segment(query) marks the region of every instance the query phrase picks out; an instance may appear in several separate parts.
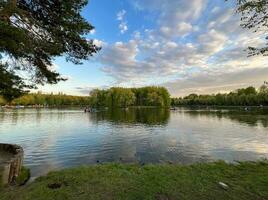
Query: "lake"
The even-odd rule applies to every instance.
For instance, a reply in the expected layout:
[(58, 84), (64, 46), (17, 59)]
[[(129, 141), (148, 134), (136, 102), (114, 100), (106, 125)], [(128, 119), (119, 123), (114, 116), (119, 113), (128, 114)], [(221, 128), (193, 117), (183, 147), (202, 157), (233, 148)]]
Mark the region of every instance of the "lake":
[(189, 164), (197, 162), (208, 162), (216, 160), (224, 160), (228, 162), (254, 160), (268, 158), (268, 114), (265, 110), (261, 112), (237, 110), (214, 110), (181, 108), (175, 112), (167, 109), (145, 108), (131, 108), (127, 109), (115, 109), (92, 113), (84, 113), (82, 109), (36, 109), (0, 110), (0, 143), (13, 143), (23, 146), (25, 153), (24, 165), (30, 168), (33, 176), (43, 175), (50, 171), (75, 166), (111, 162), (134, 163), (144, 164), (151, 163), (174, 163)]

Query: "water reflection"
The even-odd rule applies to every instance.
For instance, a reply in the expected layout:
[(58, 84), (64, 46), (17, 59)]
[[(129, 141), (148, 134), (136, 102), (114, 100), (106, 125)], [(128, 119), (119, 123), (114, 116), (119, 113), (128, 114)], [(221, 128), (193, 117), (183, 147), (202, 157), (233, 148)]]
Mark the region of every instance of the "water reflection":
[(109, 121), (115, 123), (139, 124), (154, 125), (166, 125), (168, 122), (170, 116), (170, 112), (169, 109), (161, 108), (163, 109), (155, 108), (131, 108), (127, 109), (110, 109), (106, 111), (101, 112), (97, 112), (90, 115), (90, 120), (91, 120), (97, 123), (101, 121)]
[(213, 110), (215, 111), (207, 110), (182, 110), (178, 112), (185, 112), (193, 117), (216, 117), (219, 119), (223, 119), (223, 118), (227, 119), (251, 126), (256, 126), (261, 125), (264, 127), (268, 127), (268, 114), (266, 111), (254, 112), (247, 112), (239, 110)]
[(258, 113), (224, 110), (199, 110), (181, 109), (177, 111), (170, 111), (166, 109), (141, 108), (127, 110), (119, 109), (107, 110), (102, 112), (92, 113), (85, 113), (81, 110), (59, 109), (36, 110), (30, 109), (0, 112), (0, 142), (15, 143), (22, 145), (25, 151), (25, 165), (31, 168), (33, 176), (42, 175), (52, 170), (85, 164), (92, 164), (109, 162), (140, 163), (164, 163), (169, 162), (186, 164), (211, 161), (221, 159), (231, 162), (237, 160), (255, 160), (268, 157), (268, 119), (266, 113)]

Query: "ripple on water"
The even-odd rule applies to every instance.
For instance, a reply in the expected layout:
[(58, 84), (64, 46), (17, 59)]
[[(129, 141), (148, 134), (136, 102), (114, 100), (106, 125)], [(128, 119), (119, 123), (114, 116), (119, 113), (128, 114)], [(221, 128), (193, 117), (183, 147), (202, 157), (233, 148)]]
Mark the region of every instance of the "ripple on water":
[(146, 111), (131, 109), (124, 111), (112, 112), (108, 111), (97, 113), (85, 113), (80, 110), (68, 110), (48, 109), (42, 110), (26, 109), (16, 111), (0, 112), (0, 142), (20, 144), (24, 148), (25, 154), (24, 164), (31, 168), (33, 176), (38, 176), (54, 170), (85, 164), (93, 164), (107, 162), (163, 163), (167, 162), (188, 164), (196, 162), (203, 162), (221, 159), (227, 161), (242, 160), (246, 159), (255, 160), (262, 158), (268, 158), (268, 117), (261, 117), (261, 121), (259, 115), (243, 114), (230, 114), (226, 111), (222, 112), (215, 110), (211, 112), (202, 110), (194, 111), (189, 109), (176, 112), (166, 112), (147, 109)]

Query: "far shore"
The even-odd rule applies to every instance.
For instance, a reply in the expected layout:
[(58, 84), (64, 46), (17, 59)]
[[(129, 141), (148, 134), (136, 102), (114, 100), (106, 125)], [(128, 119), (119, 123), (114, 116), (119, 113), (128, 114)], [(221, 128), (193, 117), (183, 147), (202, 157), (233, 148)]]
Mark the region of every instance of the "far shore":
[[(172, 105), (169, 107), (149, 106), (130, 106), (125, 108), (123, 107), (113, 107), (108, 109), (117, 109), (136, 108), (204, 108), (208, 109), (213, 108), (227, 109), (234, 108), (252, 108), (267, 109), (268, 107), (268, 106), (258, 105), (260, 106), (247, 106), (235, 105), (237, 106), (231, 105), (221, 105), (223, 106), (215, 105), (180, 105), (172, 106)], [(42, 105), (2, 105), (0, 108), (14, 109), (33, 108), (82, 108), (89, 107), (91, 106), (85, 105)], [(100, 107), (98, 108), (95, 109), (104, 109), (104, 107)], [(107, 107), (105, 107), (105, 108), (109, 108)]]

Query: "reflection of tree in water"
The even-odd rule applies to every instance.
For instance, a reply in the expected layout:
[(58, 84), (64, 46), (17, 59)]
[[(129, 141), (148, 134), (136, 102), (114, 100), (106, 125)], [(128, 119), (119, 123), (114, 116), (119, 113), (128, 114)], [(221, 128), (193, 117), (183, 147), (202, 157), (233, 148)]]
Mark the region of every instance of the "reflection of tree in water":
[(27, 123), (32, 122), (30, 123), (34, 122), (33, 120), (38, 123), (40, 123), (42, 119), (42, 116), (43, 114), (41, 109), (12, 109), (4, 111), (0, 112), (0, 123), (4, 122), (5, 118), (9, 121), (13, 122), (12, 123), (12, 124), (16, 124), (21, 121)]
[(4, 121), (5, 117), (5, 113), (0, 110), (0, 123), (2, 124)]
[(124, 109), (112, 109), (105, 111), (94, 113), (90, 115), (92, 121), (95, 122), (106, 120), (109, 121), (116, 123), (123, 123), (136, 124), (157, 125), (166, 125), (168, 122), (170, 116), (170, 112), (168, 109), (160, 108), (131, 108), (126, 110)]
[(205, 110), (199, 111), (190, 110), (186, 111), (182, 111), (190, 115), (192, 117), (198, 117), (202, 116), (209, 117), (216, 117), (220, 119), (224, 119), (222, 118), (228, 119), (241, 123), (246, 124), (250, 126), (258, 126), (258, 124), (260, 124), (264, 127), (268, 127), (268, 114), (266, 110), (258, 111), (251, 111), (249, 112), (236, 110), (230, 111), (219, 111), (221, 110), (215, 111)]
[(13, 124), (17, 124), (18, 119), (19, 117), (19, 113), (16, 111), (12, 113), (12, 122)]

